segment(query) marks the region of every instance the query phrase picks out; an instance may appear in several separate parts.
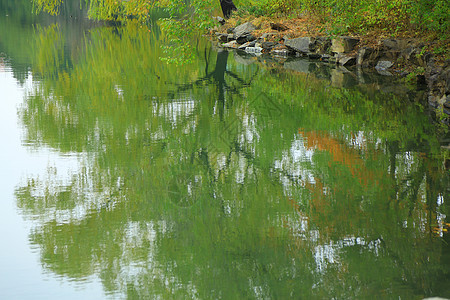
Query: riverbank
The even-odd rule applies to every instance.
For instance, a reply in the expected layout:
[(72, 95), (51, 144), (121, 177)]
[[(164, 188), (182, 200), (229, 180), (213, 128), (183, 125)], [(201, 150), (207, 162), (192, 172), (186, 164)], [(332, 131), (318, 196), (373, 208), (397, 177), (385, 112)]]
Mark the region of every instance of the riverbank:
[(221, 47), (241, 50), (252, 55), (270, 55), (274, 57), (303, 57), (309, 61), (334, 64), (344, 68), (373, 70), (382, 75), (389, 76), (401, 77), (403, 81), (427, 90), (426, 100), (441, 116), (444, 122), (449, 123), (450, 111), (450, 60), (443, 55), (439, 55), (437, 49), (448, 48), (448, 44), (418, 37), (405, 33), (397, 37), (388, 36), (379, 31), (364, 35), (338, 36), (329, 35), (314, 19), (306, 18), (301, 18), (285, 20), (280, 19), (261, 18), (232, 18), (226, 21), (218, 17), (220, 25), (215, 27), (211, 32), (218, 41)]

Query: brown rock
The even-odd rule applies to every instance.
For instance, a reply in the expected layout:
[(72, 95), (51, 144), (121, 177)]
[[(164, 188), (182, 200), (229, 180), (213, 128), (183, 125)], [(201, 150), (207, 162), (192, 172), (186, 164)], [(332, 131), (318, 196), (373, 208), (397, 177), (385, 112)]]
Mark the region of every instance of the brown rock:
[(360, 41), (359, 38), (355, 38), (346, 36), (342, 36), (332, 39), (331, 51), (337, 53), (347, 53), (353, 51), (355, 47), (358, 43)]
[(271, 28), (278, 31), (285, 31), (289, 29), (288, 27), (283, 24), (279, 23), (270, 23)]

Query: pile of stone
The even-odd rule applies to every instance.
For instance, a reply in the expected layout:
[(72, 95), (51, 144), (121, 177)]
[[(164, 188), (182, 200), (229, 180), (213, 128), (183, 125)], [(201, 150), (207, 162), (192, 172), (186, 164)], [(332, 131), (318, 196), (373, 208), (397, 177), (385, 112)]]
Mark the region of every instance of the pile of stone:
[[(435, 66), (432, 55), (424, 50), (424, 46), (413, 39), (385, 39), (380, 41), (378, 47), (361, 47), (359, 38), (346, 36), (334, 37), (306, 37), (290, 38), (286, 36), (280, 38), (280, 31), (266, 33), (256, 37), (254, 33), (257, 28), (254, 24), (248, 22), (233, 28), (228, 29), (227, 33), (215, 33), (220, 42), (222, 47), (241, 50), (254, 55), (268, 54), (287, 57), (292, 56), (301, 57), (348, 67), (374, 68), (380, 75), (393, 76), (392, 68), (397, 65), (406, 65), (413, 67), (421, 68), (417, 75), (418, 83), (429, 86), (429, 103), (436, 107), (440, 106), (450, 114), (450, 62), (442, 67)], [(282, 30), (280, 26), (272, 26), (273, 29)]]

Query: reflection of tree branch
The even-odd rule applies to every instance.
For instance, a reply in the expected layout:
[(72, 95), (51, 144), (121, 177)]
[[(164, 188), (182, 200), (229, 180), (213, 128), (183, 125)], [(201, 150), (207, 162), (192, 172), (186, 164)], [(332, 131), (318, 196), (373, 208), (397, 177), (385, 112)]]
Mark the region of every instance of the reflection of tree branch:
[(225, 74), (227, 74), (232, 77), (234, 78), (244, 86), (246, 86), (246, 84), (244, 80), (243, 80), (237, 75), (233, 72), (231, 71), (225, 70)]
[(191, 89), (195, 86), (199, 85), (204, 82), (206, 81), (210, 81), (210, 77), (214, 74), (210, 73), (208, 74), (207, 74), (203, 77), (193, 82), (187, 84), (177, 85), (179, 86), (175, 93), (174, 94), (178, 92), (183, 92)]
[(206, 63), (205, 68), (205, 74), (208, 74), (209, 64), (209, 60), (211, 53), (211, 48), (208, 48), (208, 54), (207, 56), (206, 48), (204, 49), (205, 63)]
[(233, 94), (237, 94), (238, 96), (242, 96), (239, 89), (234, 87), (229, 86), (229, 85), (224, 82), (223, 85), (227, 91), (229, 91)]
[[(256, 70), (254, 74), (251, 77), (247, 83), (243, 82), (243, 85), (246, 86), (250, 86), (253, 81), (258, 73), (258, 70)], [(228, 71), (228, 74), (233, 77), (236, 76), (235, 78), (238, 76), (233, 73), (234, 72)]]
[(251, 84), (251, 83), (256, 76), (258, 72), (257, 70), (252, 76), (248, 82), (246, 82), (243, 80), (237, 75), (234, 72), (226, 70), (225, 73), (230, 76), (234, 78), (244, 86), (250, 86)]
[[(214, 70), (210, 72), (208, 71), (211, 52), (210, 48), (207, 52), (205, 47), (204, 55), (206, 64), (205, 69), (205, 76), (202, 77), (192, 82), (179, 85), (174, 94), (181, 92), (184, 92), (191, 89), (195, 86), (200, 85), (205, 82), (214, 82), (218, 85), (219, 91), (219, 99), (224, 100), (224, 94), (225, 90), (230, 92), (232, 94), (236, 94), (242, 96), (239, 89), (250, 85), (256, 76), (258, 72), (257, 71), (251, 76), (250, 80), (246, 81), (233, 72), (226, 69), (227, 65), (228, 57), (228, 51), (219, 52), (217, 56), (216, 63)], [(226, 82), (225, 75), (226, 74), (238, 81), (240, 84), (240, 86), (231, 88)]]

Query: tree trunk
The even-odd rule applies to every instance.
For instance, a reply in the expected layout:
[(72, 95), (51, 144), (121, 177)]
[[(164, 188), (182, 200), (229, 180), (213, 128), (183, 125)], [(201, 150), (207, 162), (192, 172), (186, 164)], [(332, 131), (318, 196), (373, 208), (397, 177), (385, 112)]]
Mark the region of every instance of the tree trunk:
[(223, 14), (225, 19), (228, 19), (231, 15), (232, 11), (236, 11), (237, 9), (233, 2), (233, 0), (220, 0), (220, 4), (222, 9)]

